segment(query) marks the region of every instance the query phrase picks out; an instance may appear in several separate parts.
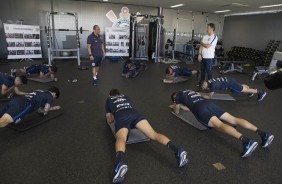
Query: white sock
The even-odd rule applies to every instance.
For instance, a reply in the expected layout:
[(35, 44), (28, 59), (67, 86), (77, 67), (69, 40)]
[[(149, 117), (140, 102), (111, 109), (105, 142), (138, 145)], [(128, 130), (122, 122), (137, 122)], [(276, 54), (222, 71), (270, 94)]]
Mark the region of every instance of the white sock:
[(98, 78), (95, 76), (92, 78), (95, 80)]

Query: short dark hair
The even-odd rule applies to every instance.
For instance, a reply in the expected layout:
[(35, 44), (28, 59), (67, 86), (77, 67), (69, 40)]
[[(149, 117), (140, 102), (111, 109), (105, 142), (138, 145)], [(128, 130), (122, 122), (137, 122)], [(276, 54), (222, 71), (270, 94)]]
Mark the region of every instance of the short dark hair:
[(98, 26), (99, 25), (94, 25), (93, 28), (94, 31)]
[(170, 70), (171, 72), (170, 67), (167, 67), (165, 71), (166, 74), (170, 74)]
[(111, 96), (115, 96), (120, 95), (120, 93), (118, 89), (114, 89), (110, 90), (109, 96), (110, 95)]
[(215, 30), (215, 24), (213, 23), (209, 23), (208, 26), (213, 29), (214, 32)]
[(20, 79), (22, 83), (23, 84), (27, 84), (27, 77), (23, 75), (19, 76)]
[(51, 86), (48, 90), (48, 91), (56, 94), (56, 98), (59, 98), (60, 94), (60, 90), (56, 87), (55, 86)]
[(56, 66), (50, 66), (52, 72), (57, 73), (58, 70)]
[(171, 94), (171, 98), (172, 102), (175, 102), (175, 95), (179, 92), (174, 92)]
[(200, 87), (202, 87), (204, 83), (205, 82), (207, 81), (203, 80), (201, 81), (200, 82)]

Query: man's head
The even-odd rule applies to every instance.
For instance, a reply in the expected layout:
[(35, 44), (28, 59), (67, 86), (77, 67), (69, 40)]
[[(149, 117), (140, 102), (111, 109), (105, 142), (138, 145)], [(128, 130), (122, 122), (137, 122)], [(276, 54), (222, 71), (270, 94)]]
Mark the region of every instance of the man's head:
[(126, 62), (127, 66), (131, 67), (133, 63), (131, 60), (126, 60)]
[(99, 33), (100, 35), (100, 27), (98, 25), (94, 25), (93, 28), (93, 33), (98, 35)]
[(109, 96), (116, 96), (120, 95), (120, 93), (118, 89), (113, 89), (109, 92)]
[(202, 82), (201, 80), (200, 86), (203, 90), (207, 90), (208, 89), (208, 85), (207, 81), (203, 80)]
[(171, 99), (173, 103), (175, 103), (175, 99), (178, 92), (173, 92), (171, 95)]
[(207, 31), (208, 35), (210, 35), (214, 34), (215, 30), (215, 24), (213, 23), (209, 23), (207, 26)]
[(170, 67), (166, 68), (165, 74), (166, 73), (167, 75), (171, 75), (173, 71)]
[(57, 67), (55, 66), (50, 66), (49, 68), (49, 72), (53, 73), (57, 73)]
[(27, 80), (26, 76), (22, 75), (20, 76), (15, 78), (14, 85), (17, 86), (23, 84), (27, 84)]
[(60, 91), (57, 87), (53, 86), (49, 88), (48, 91), (52, 94), (53, 98), (59, 98), (60, 94)]

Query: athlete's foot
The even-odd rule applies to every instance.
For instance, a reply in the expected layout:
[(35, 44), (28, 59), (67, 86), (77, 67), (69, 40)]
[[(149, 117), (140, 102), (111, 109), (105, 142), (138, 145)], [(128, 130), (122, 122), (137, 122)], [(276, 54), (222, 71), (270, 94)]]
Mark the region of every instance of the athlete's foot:
[(93, 78), (93, 85), (96, 86), (98, 85), (98, 80)]
[(140, 73), (136, 71), (132, 77), (134, 78), (135, 77)]
[(147, 71), (148, 67), (146, 63), (144, 65), (144, 71)]
[(18, 73), (16, 71), (18, 70), (15, 69), (11, 69), (11, 75), (12, 77), (16, 77), (16, 73)]
[(130, 76), (131, 75), (127, 73), (126, 75), (125, 73), (125, 77), (127, 80)]
[(244, 158), (251, 156), (253, 151), (255, 150), (258, 144), (258, 143), (252, 140), (249, 140), (247, 143), (243, 144), (243, 152), (241, 153), (241, 157)]
[(249, 92), (248, 97), (250, 97), (254, 96), (254, 93), (250, 93)]
[(175, 154), (178, 163), (178, 167), (182, 167), (186, 165), (188, 162), (187, 153), (183, 148), (179, 148), (181, 149), (178, 149), (178, 151), (176, 155)]
[(266, 92), (262, 91), (261, 90), (258, 94), (257, 101), (262, 101), (267, 94)]
[(262, 141), (261, 145), (263, 148), (267, 148), (271, 145), (274, 138), (274, 134), (273, 136), (270, 132), (266, 132), (264, 136), (260, 138), (262, 139)]
[(123, 181), (124, 180), (124, 176), (128, 170), (128, 166), (124, 163), (122, 162), (120, 162), (115, 166), (114, 171), (114, 175), (115, 175), (113, 179), (113, 183), (119, 183)]

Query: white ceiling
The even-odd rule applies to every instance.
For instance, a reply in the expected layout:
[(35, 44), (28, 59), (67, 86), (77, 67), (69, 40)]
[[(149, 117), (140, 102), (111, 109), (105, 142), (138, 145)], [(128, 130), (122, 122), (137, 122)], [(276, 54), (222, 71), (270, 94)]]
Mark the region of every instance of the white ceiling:
[[(225, 14), (252, 12), (261, 11), (278, 10), (282, 10), (282, 6), (274, 8), (263, 8), (265, 9), (257, 8), (260, 6), (278, 4), (282, 4), (282, 0), (110, 0), (107, 2), (112, 3), (129, 4), (133, 5), (137, 5), (148, 6), (170, 8), (170, 6), (178, 4), (184, 4), (184, 6), (175, 9), (187, 10), (205, 12), (213, 13), (214, 11), (223, 10), (227, 10), (225, 9), (232, 10), (229, 12)], [(232, 3), (237, 3), (247, 5), (249, 5), (245, 7), (241, 6), (232, 5)], [(86, 0), (84, 1), (89, 1), (102, 2), (102, 0)]]

